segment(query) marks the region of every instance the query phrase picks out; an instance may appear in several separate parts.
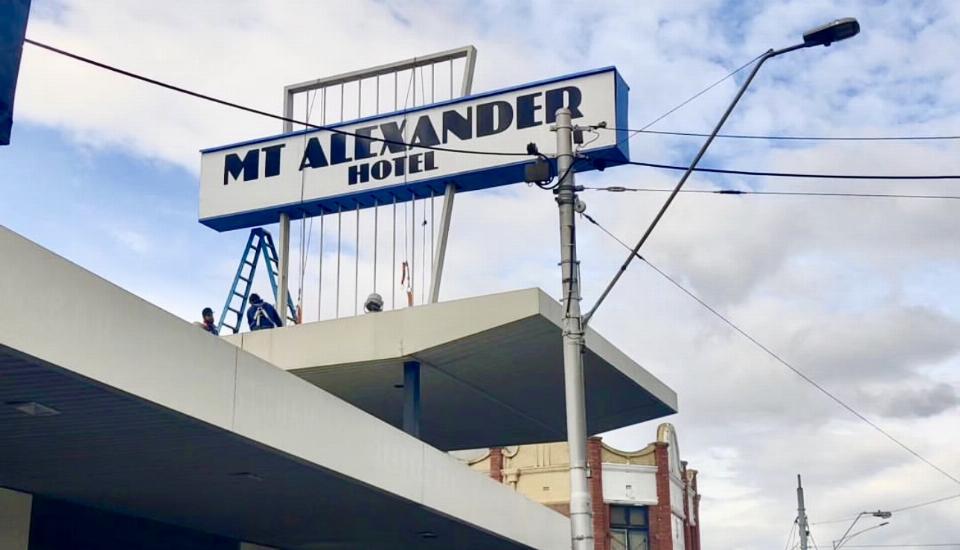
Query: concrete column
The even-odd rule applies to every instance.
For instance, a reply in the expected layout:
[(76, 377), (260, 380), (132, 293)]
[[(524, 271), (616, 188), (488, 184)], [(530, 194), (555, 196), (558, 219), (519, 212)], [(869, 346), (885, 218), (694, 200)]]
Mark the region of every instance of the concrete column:
[(7, 550), (28, 550), (32, 503), (32, 495), (0, 488), (0, 548)]
[(420, 378), (421, 364), (417, 361), (406, 361), (404, 365), (404, 400), (402, 421), (403, 431), (419, 439), (420, 435), (420, 420), (421, 414), (420, 395), (421, 397)]

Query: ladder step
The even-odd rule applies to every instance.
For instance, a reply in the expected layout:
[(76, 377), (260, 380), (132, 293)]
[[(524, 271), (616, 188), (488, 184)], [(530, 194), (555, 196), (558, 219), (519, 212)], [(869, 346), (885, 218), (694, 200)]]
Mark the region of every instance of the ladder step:
[(238, 279), (245, 282), (249, 282), (250, 280), (249, 278), (245, 278), (241, 276), (237, 278)]
[(241, 293), (235, 291), (231, 294), (242, 297), (245, 296)]
[(254, 267), (254, 265), (253, 263), (246, 260), (244, 260), (244, 264), (248, 265), (249, 266)]
[(237, 314), (237, 315), (241, 315), (241, 311), (237, 310), (233, 308), (228, 308), (228, 310)]

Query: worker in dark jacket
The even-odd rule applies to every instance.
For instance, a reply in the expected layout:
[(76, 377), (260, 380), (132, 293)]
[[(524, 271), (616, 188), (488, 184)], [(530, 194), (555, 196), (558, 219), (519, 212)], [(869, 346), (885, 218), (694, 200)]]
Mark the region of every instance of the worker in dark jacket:
[(264, 302), (258, 294), (255, 293), (250, 295), (250, 305), (246, 314), (249, 327), (251, 331), (274, 328), (278, 327), (282, 325), (281, 320), (275, 308), (271, 304)]
[(212, 308), (207, 307), (202, 310), (202, 323), (199, 324), (204, 330), (214, 335), (218, 335), (218, 328), (214, 320)]

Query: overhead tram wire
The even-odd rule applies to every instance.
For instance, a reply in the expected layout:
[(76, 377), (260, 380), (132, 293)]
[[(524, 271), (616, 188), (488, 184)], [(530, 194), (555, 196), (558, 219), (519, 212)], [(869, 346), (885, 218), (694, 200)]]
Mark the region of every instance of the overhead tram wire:
[(664, 119), (693, 101), (743, 70), (757, 62), (766, 53), (762, 53), (732, 71), (723, 77), (704, 88), (695, 94), (643, 126), (639, 129), (633, 130), (626, 130), (631, 134), (617, 142), (617, 145), (629, 140)]
[(207, 101), (250, 113), (307, 127), (314, 130), (320, 130), (370, 141), (386, 144), (444, 152), (490, 156), (528, 157), (533, 156), (523, 152), (491, 151), (481, 151), (455, 148), (443, 147), (399, 141), (372, 136), (362, 135), (328, 126), (312, 124), (292, 118), (265, 111), (194, 91), (132, 72), (40, 42), (25, 37), (23, 42), (93, 66), (176, 92)]
[[(888, 510), (893, 513), (897, 513), (925, 507), (931, 505), (953, 500), (960, 499), (960, 493), (956, 494), (931, 500), (905, 506)], [(841, 523), (847, 523), (855, 519), (857, 516), (850, 516), (848, 517), (835, 519), (827, 521), (823, 521), (811, 523), (811, 525), (821, 525)]]
[[(934, 175), (873, 175), (839, 174), (807, 173), (760, 171), (728, 169), (698, 167), (693, 168), (694, 172), (714, 173), (736, 175), (773, 177), (819, 179), (880, 180), (960, 180), (960, 174)], [(628, 161), (621, 164), (677, 171), (685, 171), (690, 167), (682, 166), (634, 161)]]
[(775, 352), (755, 338), (683, 285), (677, 280), (652, 263), (645, 257), (636, 252), (626, 243), (617, 237), (588, 214), (584, 213), (583, 217), (628, 250), (636, 257), (731, 328), (779, 363), (785, 367), (869, 426), (928, 466), (960, 486), (960, 479), (946, 471), (898, 439), (821, 385), (801, 370), (788, 362)]
[(952, 543), (935, 543), (913, 544), (875, 544), (871, 545), (867, 544), (863, 545), (843, 545), (847, 548), (901, 548), (905, 549), (914, 548), (939, 547), (947, 547), (960, 549), (960, 542), (956, 542)]
[[(754, 140), (785, 141), (824, 141), (847, 142), (894, 141), (939, 141), (960, 140), (960, 135), (916, 136), (800, 136), (778, 135), (728, 134), (720, 133), (715, 137), (727, 139)], [(611, 131), (623, 131), (635, 134), (644, 134), (685, 137), (709, 137), (707, 133), (673, 131), (648, 130), (649, 125), (638, 129), (604, 127), (599, 129)]]
[[(853, 198), (894, 198), (917, 199), (960, 199), (960, 195), (936, 195), (865, 193), (837, 192), (774, 191), (729, 189), (682, 189), (680, 193), (688, 193), (730, 196), (757, 195), (766, 196), (801, 196), (824, 197)], [(636, 188), (617, 186), (600, 187), (590, 186), (584, 186), (583, 190), (589, 190), (613, 192), (671, 192), (673, 189), (661, 188)]]
[[(765, 54), (761, 54), (738, 67), (721, 78), (707, 86), (688, 98), (654, 119), (637, 130), (628, 130), (631, 134), (617, 142), (617, 146), (631, 139), (639, 133), (644, 131), (664, 119), (722, 83), (748, 67), (761, 58)], [(584, 160), (583, 157), (575, 157), (569, 168), (561, 177), (557, 179), (558, 183), (564, 179), (575, 167), (580, 161)], [(551, 190), (555, 187), (541, 186), (544, 189)]]
[[(481, 151), (442, 147), (393, 140), (371, 136), (360, 136), (354, 133), (323, 125), (318, 125), (250, 107), (205, 94), (200, 93), (135, 73), (30, 39), (25, 37), (24, 42), (84, 63), (173, 91), (239, 110), (291, 123), (309, 128), (387, 144), (445, 152), (493, 156), (527, 157), (532, 156), (525, 152)], [(695, 171), (741, 175), (780, 177), (842, 179), (912, 180), (960, 179), (960, 175), (930, 176), (872, 176), (784, 173), (737, 170), (725, 170), (697, 167)], [(634, 133), (628, 139), (641, 132), (647, 132), (648, 128), (755, 62), (758, 56), (702, 90), (641, 128), (636, 130), (627, 130)], [(679, 166), (631, 161), (626, 164), (673, 170), (686, 170)], [(908, 139), (960, 139), (960, 136), (920, 136), (913, 138), (872, 138), (877, 140)], [(814, 139), (797, 137), (780, 136), (784, 139)], [(759, 139), (770, 136), (740, 136)], [(837, 140), (847, 138), (815, 138)]]

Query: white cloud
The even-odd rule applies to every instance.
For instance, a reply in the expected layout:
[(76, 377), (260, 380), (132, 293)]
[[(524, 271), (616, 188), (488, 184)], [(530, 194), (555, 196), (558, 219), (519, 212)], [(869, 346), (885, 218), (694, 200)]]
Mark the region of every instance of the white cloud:
[[(472, 43), (480, 49), (475, 89), (480, 90), (615, 63), (632, 86), (631, 125), (646, 123), (764, 49), (792, 44), (803, 29), (833, 16), (856, 15), (863, 22), (863, 35), (844, 44), (794, 53), (769, 62), (727, 126), (728, 131), (837, 135), (957, 133), (960, 121), (956, 92), (960, 69), (948, 53), (960, 49), (960, 9), (951, 2), (815, 2), (621, 2), (277, 3), (245, 1), (189, 3), (67, 2), (58, 14), (35, 11), (28, 34), (34, 39), (261, 109), (278, 112), (282, 85)], [(743, 197), (680, 195), (643, 253), (779, 353), (948, 471), (960, 474), (955, 433), (960, 309), (955, 274), (960, 273), (958, 201)], [(676, 417), (684, 456), (701, 474), (704, 541), (712, 548), (764, 549), (783, 544), (795, 513), (793, 486), (797, 472), (804, 474), (811, 517), (830, 520), (869, 508), (902, 506), (960, 491), (956, 486), (868, 428), (734, 333), (639, 262), (633, 266), (594, 320), (595, 327), (679, 392), (682, 413)], [(87, 147), (121, 151), (196, 170), (199, 148), (279, 131), (279, 123), (201, 102), (100, 71), (27, 46), (16, 103), (18, 120), (57, 127)], [(556, 296), (559, 289), (557, 222), (552, 196), (535, 189), (517, 187), (458, 197), (442, 296), (449, 298), (537, 285)], [(960, 173), (955, 143), (776, 144), (718, 140), (703, 165), (805, 172), (911, 174)], [(858, 182), (696, 177), (690, 187), (731, 186), (803, 190), (956, 193), (954, 182)], [(584, 194), (592, 216), (632, 244), (665, 197), (659, 194), (594, 194)], [(878, 540), (890, 543), (947, 540), (960, 510), (960, 500), (897, 515)], [(585, 304), (590, 304), (627, 253), (586, 223), (580, 229)], [(737, 85), (732, 79), (663, 122), (656, 128), (698, 131), (711, 128)], [(157, 303), (193, 320), (204, 299), (188, 266), (182, 280), (164, 287), (138, 280), (136, 287)], [(631, 141), (632, 154), (638, 160), (687, 162), (700, 141), (640, 136)], [(677, 174), (626, 167), (580, 177), (581, 184), (669, 187)], [(637, 448), (654, 438), (653, 426), (638, 426), (607, 436), (616, 445)], [(333, 315), (333, 231), (327, 218), (324, 315)], [(137, 256), (162, 240), (139, 229), (114, 235)], [(308, 318), (316, 314), (316, 232), (305, 285)], [(341, 312), (353, 311), (353, 258), (344, 258)], [(361, 253), (360, 300), (372, 289), (370, 249)], [(229, 283), (238, 249), (208, 274)], [(390, 301), (388, 263), (381, 254), (378, 290)], [(821, 546), (846, 526), (815, 527)], [(344, 234), (353, 235), (352, 215), (344, 216)], [(371, 228), (365, 224), (361, 241), (371, 243)]]

